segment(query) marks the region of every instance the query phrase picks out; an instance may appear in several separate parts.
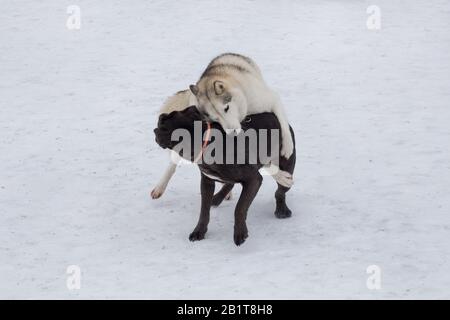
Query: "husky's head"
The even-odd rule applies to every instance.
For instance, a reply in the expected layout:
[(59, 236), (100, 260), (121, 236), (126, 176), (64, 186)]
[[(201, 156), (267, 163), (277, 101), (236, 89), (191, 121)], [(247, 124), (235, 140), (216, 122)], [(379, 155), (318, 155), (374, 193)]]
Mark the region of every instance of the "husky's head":
[(198, 109), (208, 118), (212, 121), (220, 123), (223, 128), (227, 132), (234, 131), (238, 131), (242, 128), (240, 122), (245, 118), (247, 111), (247, 107), (246, 102), (239, 90), (235, 88), (224, 80), (212, 79), (205, 78), (207, 79), (202, 79), (195, 85), (191, 85), (190, 89), (196, 97), (198, 101)]

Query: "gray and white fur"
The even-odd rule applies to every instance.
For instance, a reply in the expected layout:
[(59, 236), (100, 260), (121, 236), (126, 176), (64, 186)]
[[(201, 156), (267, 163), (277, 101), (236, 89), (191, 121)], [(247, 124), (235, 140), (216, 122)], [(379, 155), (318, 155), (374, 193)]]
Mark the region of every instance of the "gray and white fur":
[(213, 121), (219, 122), (226, 131), (239, 131), (241, 128), (241, 123), (247, 115), (255, 114), (265, 112), (273, 112), (278, 119), (281, 129), (282, 142), (281, 155), (287, 159), (292, 155), (294, 147), (292, 138), (289, 129), (289, 125), (280, 99), (277, 93), (270, 89), (263, 79), (261, 71), (254, 61), (249, 58), (239, 54), (231, 53), (225, 53), (215, 58), (210, 62), (198, 81), (195, 85), (191, 85), (190, 89), (197, 99), (198, 103), (198, 109)]

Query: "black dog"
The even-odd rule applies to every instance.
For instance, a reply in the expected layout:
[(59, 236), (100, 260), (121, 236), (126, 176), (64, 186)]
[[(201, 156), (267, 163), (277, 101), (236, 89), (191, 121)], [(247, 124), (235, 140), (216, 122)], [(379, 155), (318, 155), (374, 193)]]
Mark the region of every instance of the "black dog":
[[(237, 150), (237, 146), (233, 143), (234, 153), (234, 164), (222, 164), (214, 162), (210, 164), (204, 163), (198, 163), (201, 173), (201, 208), (200, 217), (197, 225), (189, 237), (190, 241), (202, 240), (206, 234), (210, 216), (210, 207), (219, 205), (236, 183), (242, 184), (242, 191), (236, 206), (235, 211), (234, 241), (236, 245), (241, 245), (248, 236), (246, 222), (247, 212), (262, 183), (262, 177), (258, 170), (268, 163), (262, 163), (258, 151), (257, 162), (252, 164), (248, 161), (255, 151), (245, 144), (245, 162), (240, 164), (236, 161), (238, 152), (243, 152), (243, 150)], [(230, 139), (230, 135), (226, 134), (218, 123), (207, 123), (199, 111), (193, 106), (181, 111), (177, 111), (160, 115), (157, 128), (154, 130), (156, 142), (163, 148), (173, 149), (181, 141), (172, 141), (172, 132), (177, 129), (186, 129), (190, 134), (192, 146), (195, 142), (194, 121), (201, 121), (201, 134), (200, 139), (204, 142), (202, 138), (204, 133), (211, 128), (219, 130), (224, 139)], [(264, 129), (268, 130), (267, 138), (268, 154), (272, 154), (276, 147), (278, 156), (281, 146), (281, 136), (275, 145), (271, 145), (271, 129), (280, 129), (279, 123), (275, 115), (271, 113), (262, 113), (249, 116), (242, 123), (243, 134), (249, 129), (259, 130)], [(279, 218), (286, 218), (291, 216), (291, 212), (285, 202), (285, 193), (291, 188), (281, 185), (278, 181), (278, 188), (275, 194), (276, 203), (275, 216)], [(274, 159), (280, 170), (293, 174), (296, 158), (295, 151), (288, 160), (281, 156)], [(191, 154), (179, 154), (192, 162), (198, 155), (202, 155), (201, 151), (192, 149)], [(214, 196), (215, 180), (225, 183), (220, 191)], [(261, 137), (257, 136), (258, 142), (258, 150), (262, 142)], [(291, 133), (294, 140), (294, 134), (291, 127)], [(226, 150), (224, 145), (224, 155)]]

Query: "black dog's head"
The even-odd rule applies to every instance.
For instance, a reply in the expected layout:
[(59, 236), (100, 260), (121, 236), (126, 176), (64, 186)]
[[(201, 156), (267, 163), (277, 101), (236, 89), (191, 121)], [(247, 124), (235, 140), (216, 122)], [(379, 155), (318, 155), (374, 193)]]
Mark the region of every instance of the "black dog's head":
[(171, 137), (174, 130), (179, 129), (185, 129), (189, 131), (189, 132), (193, 132), (194, 124), (195, 121), (201, 121), (203, 117), (195, 106), (192, 106), (181, 111), (174, 111), (168, 114), (162, 114), (159, 116), (158, 125), (156, 129), (154, 129), (155, 136), (155, 140), (163, 149), (167, 148), (171, 149), (178, 144), (178, 141), (172, 141)]

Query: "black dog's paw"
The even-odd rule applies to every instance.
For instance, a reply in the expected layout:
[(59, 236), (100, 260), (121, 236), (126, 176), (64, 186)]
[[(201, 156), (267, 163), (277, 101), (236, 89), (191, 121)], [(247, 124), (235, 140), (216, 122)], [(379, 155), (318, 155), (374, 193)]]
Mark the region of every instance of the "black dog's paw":
[(231, 191), (227, 194), (225, 195), (224, 196), (222, 192), (219, 192), (214, 195), (212, 199), (212, 205), (213, 207), (217, 207), (225, 200), (231, 200), (232, 196), (232, 191)]
[(234, 235), (234, 243), (238, 246), (239, 246), (244, 243), (247, 238), (248, 238), (248, 232), (246, 227), (245, 229), (243, 229), (235, 230)]
[(276, 208), (275, 213), (274, 213), (277, 218), (282, 219), (291, 217), (292, 213), (290, 209), (286, 206), (281, 206)]
[(224, 198), (221, 194), (217, 193), (219, 194), (214, 195), (212, 199), (212, 204), (210, 204), (214, 207), (218, 207), (221, 204), (224, 199)]
[(195, 228), (193, 232), (189, 235), (189, 240), (192, 241), (196, 241), (203, 240), (207, 231), (207, 229), (205, 229)]

